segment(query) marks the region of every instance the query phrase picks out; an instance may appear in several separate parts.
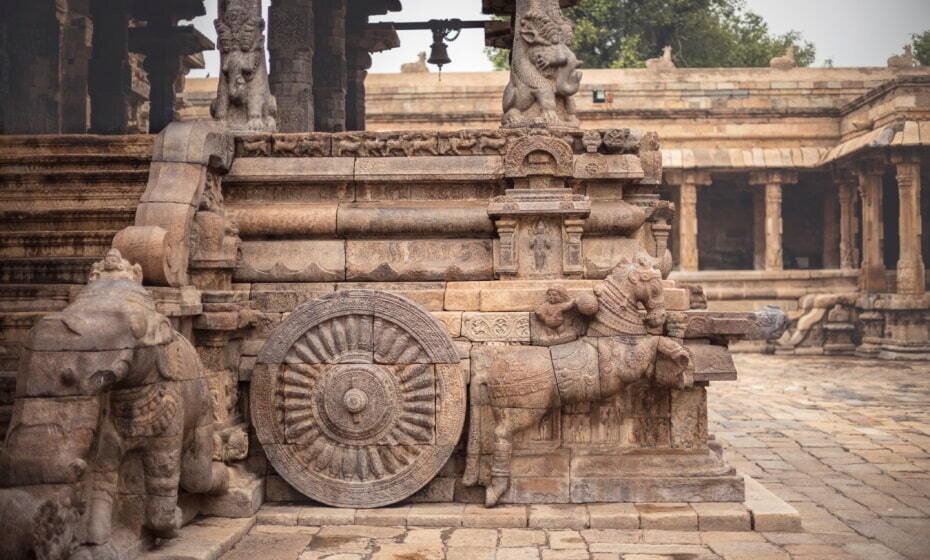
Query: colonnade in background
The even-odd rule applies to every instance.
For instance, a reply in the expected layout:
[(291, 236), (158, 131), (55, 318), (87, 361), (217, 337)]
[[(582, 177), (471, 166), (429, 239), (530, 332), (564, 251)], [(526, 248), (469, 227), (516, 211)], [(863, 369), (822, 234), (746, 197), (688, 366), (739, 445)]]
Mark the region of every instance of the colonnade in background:
[[(837, 167), (830, 173), (831, 183), (823, 198), (822, 247), (821, 269), (859, 269), (860, 288), (863, 292), (920, 295), (926, 291), (926, 271), (923, 257), (920, 158), (917, 152), (898, 151), (888, 154), (873, 154)], [(784, 191), (791, 188), (800, 188), (798, 170), (768, 169), (749, 172), (748, 184), (752, 195), (751, 212), (732, 216), (733, 220), (752, 220), (752, 237), (753, 269), (774, 272), (785, 269), (784, 232)], [(702, 192), (714, 183), (715, 173), (710, 170), (688, 170), (666, 169), (664, 177), (665, 184), (677, 191), (676, 237), (678, 268), (684, 272), (701, 270), (700, 232), (703, 227), (699, 219), (699, 203)], [(897, 183), (898, 209), (897, 230), (899, 251), (894, 286), (890, 285), (886, 271), (884, 247), (886, 225), (883, 204), (883, 179), (888, 169), (893, 171)]]

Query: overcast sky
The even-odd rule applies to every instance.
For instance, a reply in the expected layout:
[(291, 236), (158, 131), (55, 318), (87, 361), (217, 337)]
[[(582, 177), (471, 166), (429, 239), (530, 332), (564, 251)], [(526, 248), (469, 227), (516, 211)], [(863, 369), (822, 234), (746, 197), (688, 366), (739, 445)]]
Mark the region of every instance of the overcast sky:
[[(835, 66), (884, 66), (889, 55), (900, 53), (912, 34), (930, 28), (930, 0), (747, 0), (748, 7), (766, 18), (772, 32), (780, 34), (791, 29), (800, 30), (817, 48), (817, 59), (814, 65), (821, 66), (826, 59), (832, 59)], [(481, 0), (403, 0), (403, 12), (388, 14), (372, 21), (420, 21), (437, 18), (486, 19), (480, 12)], [(452, 63), (443, 70), (455, 72), (492, 70), (483, 52), (483, 35), (481, 30), (464, 30), (458, 40), (450, 44), (449, 51)], [(416, 60), (418, 51), (428, 51), (432, 38), (428, 31), (400, 31), (402, 47), (374, 55), (372, 72), (397, 72), (402, 63)], [(194, 21), (195, 25), (209, 37), (215, 38), (214, 24), (216, 0), (207, 0), (208, 15)], [(215, 51), (207, 54), (207, 71), (192, 72), (192, 76), (217, 75), (218, 55)], [(268, 0), (262, 0), (267, 11)]]

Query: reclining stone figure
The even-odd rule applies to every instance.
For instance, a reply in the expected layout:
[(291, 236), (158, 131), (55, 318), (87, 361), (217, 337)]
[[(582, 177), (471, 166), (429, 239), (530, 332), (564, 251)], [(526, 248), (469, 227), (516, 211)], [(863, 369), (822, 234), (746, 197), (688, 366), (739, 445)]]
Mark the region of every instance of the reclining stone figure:
[[(616, 394), (627, 384), (646, 379), (660, 386), (683, 389), (694, 385), (691, 357), (683, 346), (671, 338), (650, 334), (661, 331), (666, 318), (662, 277), (653, 259), (642, 252), (631, 261), (622, 260), (593, 292), (575, 298), (574, 307), (584, 316), (589, 317), (586, 335), (569, 342), (552, 346), (485, 346), (472, 351), (471, 413), (464, 484), (470, 487), (479, 483), (480, 432), (482, 405), (489, 405), (494, 415), (494, 441), (490, 483), (486, 488), (485, 502), (488, 507), (496, 505), (510, 485), (510, 465), (515, 434), (537, 424), (551, 409), (570, 404), (599, 401)], [(560, 327), (551, 323), (551, 301), (540, 309), (549, 328)], [(673, 367), (656, 369), (655, 362), (659, 354), (666, 356)]]

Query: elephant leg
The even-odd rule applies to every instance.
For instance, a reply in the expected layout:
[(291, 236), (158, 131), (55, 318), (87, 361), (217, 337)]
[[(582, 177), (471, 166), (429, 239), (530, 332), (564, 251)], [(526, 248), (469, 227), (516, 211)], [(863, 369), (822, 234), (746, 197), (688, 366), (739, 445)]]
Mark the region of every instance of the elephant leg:
[(477, 484), (479, 479), (479, 469), (481, 450), (482, 405), (486, 405), (486, 384), (483, 379), (473, 379), (469, 388), (470, 412), (465, 471), (463, 477), (463, 485), (468, 486), (473, 486)]
[(146, 491), (145, 516), (145, 524), (157, 537), (169, 539), (177, 536), (181, 523), (181, 514), (177, 504), (181, 465), (181, 447), (179, 438), (166, 438), (164, 440), (143, 445), (142, 457)]
[(124, 453), (122, 442), (109, 422), (104, 422), (101, 426), (97, 447), (97, 451), (90, 477), (91, 489), (87, 515), (87, 542), (96, 545), (101, 545), (110, 541), (112, 529), (112, 518), (113, 504), (117, 489), (119, 469)]
[(196, 427), (185, 447), (182, 457), (180, 476), (180, 486), (189, 493), (216, 494), (223, 493), (228, 489), (229, 479), (228, 467), (220, 461), (213, 461), (214, 444), (212, 424)]

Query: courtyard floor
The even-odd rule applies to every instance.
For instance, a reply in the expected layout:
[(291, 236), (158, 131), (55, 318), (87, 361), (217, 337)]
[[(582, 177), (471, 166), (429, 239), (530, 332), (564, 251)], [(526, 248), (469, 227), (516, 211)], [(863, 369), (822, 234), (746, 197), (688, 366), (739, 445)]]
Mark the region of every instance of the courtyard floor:
[(800, 511), (805, 533), (661, 531), (423, 528), (339, 526), (317, 528), (258, 525), (222, 560), (286, 559), (291, 560), (588, 560), (677, 560), (862, 559), (867, 560), (930, 559), (930, 362), (898, 363), (834, 357), (781, 357), (743, 354), (735, 356), (741, 378), (738, 382), (714, 384), (710, 391), (711, 429), (724, 444), (730, 464), (756, 479)]

